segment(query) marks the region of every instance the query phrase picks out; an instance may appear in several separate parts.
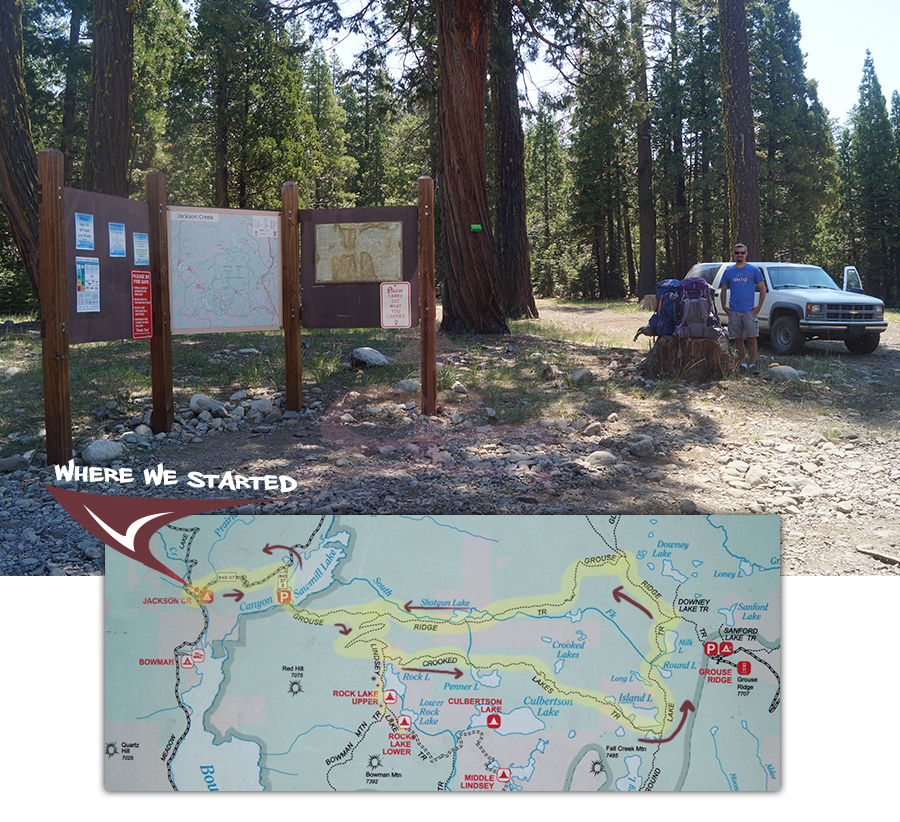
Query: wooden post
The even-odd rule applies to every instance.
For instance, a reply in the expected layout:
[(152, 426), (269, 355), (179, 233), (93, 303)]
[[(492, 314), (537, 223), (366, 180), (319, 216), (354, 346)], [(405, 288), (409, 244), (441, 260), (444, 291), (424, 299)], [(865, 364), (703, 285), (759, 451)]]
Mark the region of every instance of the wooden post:
[(302, 382), (302, 341), (300, 303), (300, 248), (299, 225), (299, 186), (293, 182), (282, 185), (282, 206), (280, 227), (281, 245), (283, 314), (285, 341), (285, 410), (299, 411), (303, 405)]
[(430, 177), (425, 176), (418, 178), (419, 238), (420, 330), (421, 348), (421, 361), (420, 374), (423, 414), (436, 415), (436, 339), (435, 335), (436, 321), (435, 280), (434, 211), (434, 183)]
[(45, 422), (48, 465), (62, 465), (67, 463), (73, 456), (69, 364), (68, 305), (63, 178), (64, 156), (59, 150), (45, 149), (38, 153), (38, 182), (41, 325)]
[(174, 402), (171, 321), (167, 198), (165, 176), (159, 172), (151, 172), (146, 176), (145, 189), (149, 212), (149, 232), (151, 283), (152, 336), (151, 341), (152, 426), (154, 433), (169, 432), (174, 422)]

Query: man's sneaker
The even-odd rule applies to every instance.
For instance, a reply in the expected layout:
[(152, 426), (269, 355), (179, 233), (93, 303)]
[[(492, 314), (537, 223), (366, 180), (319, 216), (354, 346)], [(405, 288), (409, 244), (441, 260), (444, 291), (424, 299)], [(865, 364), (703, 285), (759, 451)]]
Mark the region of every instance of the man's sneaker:
[(748, 374), (751, 376), (758, 376), (758, 371), (755, 365), (751, 364), (748, 368)]
[(739, 364), (739, 369), (740, 373), (745, 374), (749, 373), (748, 372), (748, 366), (747, 364), (743, 362)]

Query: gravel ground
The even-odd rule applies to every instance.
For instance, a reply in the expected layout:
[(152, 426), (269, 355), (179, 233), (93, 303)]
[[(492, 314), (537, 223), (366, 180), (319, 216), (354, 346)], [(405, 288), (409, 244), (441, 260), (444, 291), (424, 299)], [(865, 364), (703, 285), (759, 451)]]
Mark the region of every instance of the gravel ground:
[[(0, 573), (10, 575), (102, 575), (104, 546), (74, 522), (51, 498), (43, 483), (96, 493), (188, 498), (246, 498), (248, 511), (270, 514), (320, 513), (441, 514), (589, 514), (594, 513), (689, 514), (778, 513), (782, 522), (782, 566), (785, 574), (826, 575), (895, 575), (900, 573), (900, 448), (897, 385), (900, 374), (900, 330), (891, 327), (875, 355), (851, 358), (838, 343), (813, 343), (808, 350), (836, 353), (840, 375), (780, 388), (777, 403), (759, 378), (702, 385), (679, 384), (655, 393), (639, 375), (639, 358), (649, 342), (606, 350), (584, 363), (598, 380), (618, 379), (627, 386), (613, 396), (617, 410), (601, 419), (583, 417), (521, 425), (497, 425), (472, 389), (435, 418), (418, 417), (408, 395), (373, 405), (373, 398), (357, 391), (331, 398), (313, 391), (299, 416), (274, 412), (255, 423), (248, 414), (230, 429), (188, 422), (188, 408), (178, 409), (186, 426), (178, 434), (160, 439), (133, 438), (117, 465), (132, 468), (136, 484), (67, 482), (29, 453), (0, 474)], [(542, 321), (630, 334), (643, 322), (643, 316), (600, 309), (563, 309), (541, 305)], [(216, 475), (289, 476), (299, 484), (290, 494), (189, 487), (188, 472)], [(180, 478), (176, 486), (145, 487), (141, 472), (161, 463)], [(860, 409), (853, 403), (854, 385), (864, 383), (880, 410)], [(775, 360), (774, 351), (763, 348), (762, 367)], [(278, 394), (243, 399), (270, 399), (278, 409)], [(452, 353), (452, 342), (442, 341), (443, 356)], [(791, 364), (802, 369), (805, 357), (795, 357)]]

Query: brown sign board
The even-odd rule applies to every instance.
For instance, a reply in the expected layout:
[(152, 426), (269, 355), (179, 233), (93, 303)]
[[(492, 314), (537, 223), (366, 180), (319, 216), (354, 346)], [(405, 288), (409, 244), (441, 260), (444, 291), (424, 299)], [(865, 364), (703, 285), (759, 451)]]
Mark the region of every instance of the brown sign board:
[(418, 239), (418, 209), (414, 206), (300, 210), (301, 278), (301, 320), (303, 328), (381, 328), (381, 284), (385, 282), (409, 282), (411, 287), (412, 327), (419, 324)]
[(147, 202), (67, 188), (64, 192), (66, 265), (68, 293), (68, 333), (70, 344), (133, 338), (132, 273), (137, 270), (149, 272), (149, 211)]

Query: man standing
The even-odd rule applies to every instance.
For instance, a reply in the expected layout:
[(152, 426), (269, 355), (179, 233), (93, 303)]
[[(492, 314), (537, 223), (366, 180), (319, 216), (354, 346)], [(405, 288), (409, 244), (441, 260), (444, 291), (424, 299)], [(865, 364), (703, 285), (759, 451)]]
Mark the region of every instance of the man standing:
[[(735, 342), (739, 359), (739, 368), (742, 373), (757, 374), (756, 365), (759, 330), (758, 315), (766, 295), (766, 289), (763, 275), (757, 267), (746, 262), (747, 248), (742, 244), (736, 244), (733, 251), (735, 263), (726, 269), (721, 280), (721, 301), (728, 318), (728, 327), (729, 337)], [(754, 305), (755, 294), (758, 285), (760, 295), (758, 304)], [(748, 350), (745, 351), (744, 339), (748, 340)], [(729, 286), (731, 290), (731, 299), (727, 300)]]

